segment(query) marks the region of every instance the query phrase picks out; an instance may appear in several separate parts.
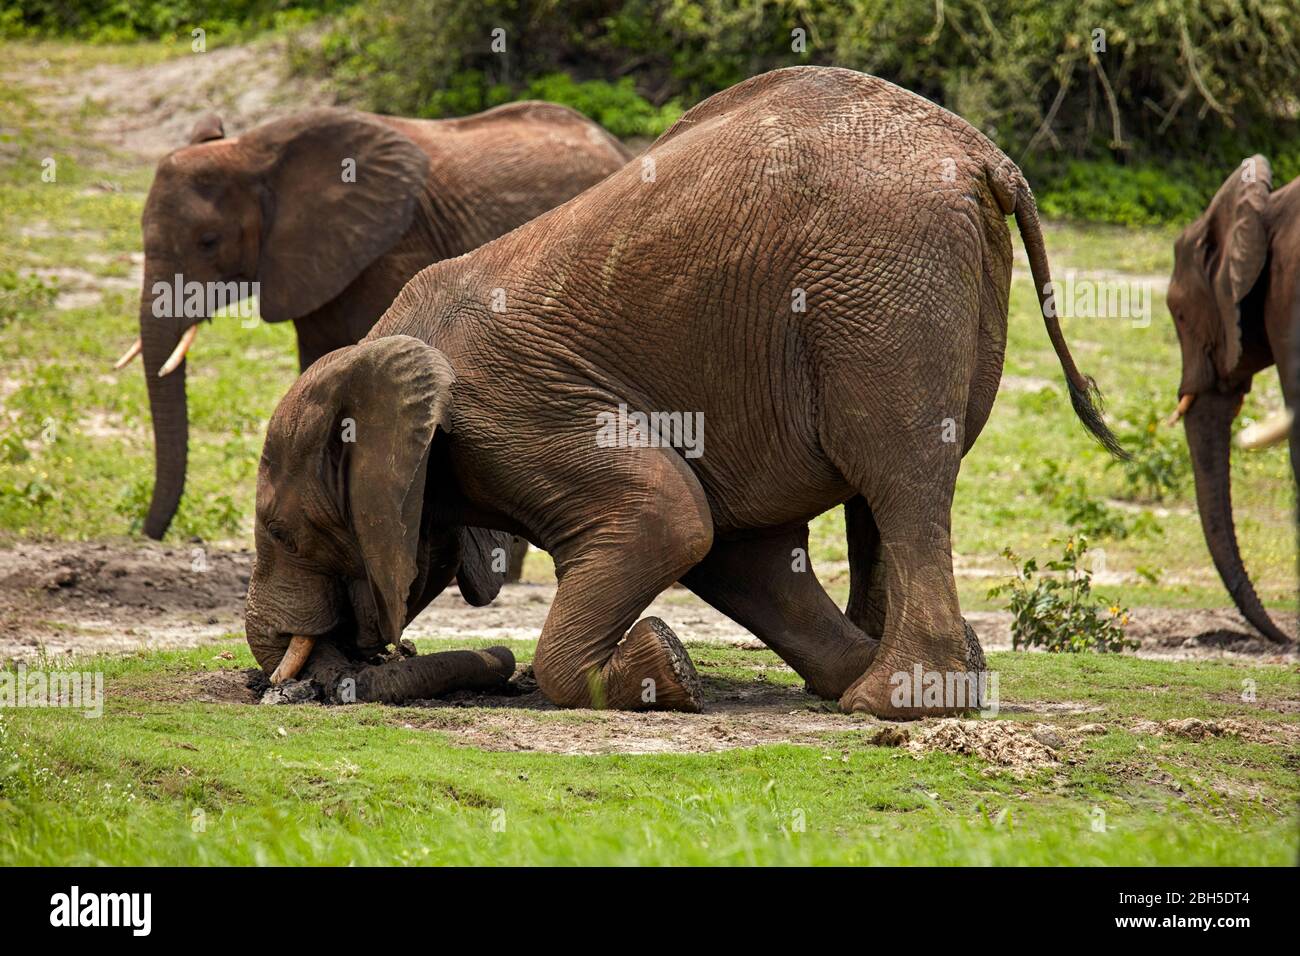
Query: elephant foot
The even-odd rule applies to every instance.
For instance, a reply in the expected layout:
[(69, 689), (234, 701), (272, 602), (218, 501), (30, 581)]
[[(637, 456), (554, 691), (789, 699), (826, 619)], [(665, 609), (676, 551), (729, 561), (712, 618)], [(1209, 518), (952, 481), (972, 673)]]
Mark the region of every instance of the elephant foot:
[(855, 645), (839, 660), (801, 674), (805, 679), (804, 691), (826, 700), (839, 700), (871, 667), (879, 651), (880, 641), (874, 638), (867, 638)]
[[(603, 702), (606, 707), (631, 710), (662, 710), (700, 712), (703, 704), (701, 682), (687, 651), (670, 627), (659, 618), (649, 617), (637, 622), (617, 648), (605, 671)], [(599, 704), (601, 695), (593, 692), (593, 699)]]
[(840, 697), (840, 706), (845, 713), (864, 712), (883, 719), (903, 720), (962, 715), (986, 706), (987, 679), (983, 652), (973, 628), (963, 620), (964, 634), (962, 638), (944, 641), (941, 646), (949, 651), (920, 656), (897, 650), (891, 651), (883, 646), (869, 668)]

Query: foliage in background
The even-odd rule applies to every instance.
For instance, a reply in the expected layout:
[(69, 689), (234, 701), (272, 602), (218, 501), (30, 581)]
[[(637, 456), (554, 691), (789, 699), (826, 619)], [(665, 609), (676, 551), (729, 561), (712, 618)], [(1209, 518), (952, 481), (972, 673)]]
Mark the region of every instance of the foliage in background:
[[(1280, 182), (1300, 173), (1300, 129), (1295, 121), (1294, 80), (1300, 73), (1300, 6), (1289, 0), (1213, 0), (1130, 3), (1101, 0), (942, 0), (934, 4), (867, 0), (376, 0), (350, 8), (319, 48), (302, 57), (308, 67), (333, 74), (340, 86), (377, 110), (424, 115), (456, 115), (521, 95), (533, 95), (542, 76), (552, 97), (587, 112), (582, 99), (608, 102), (597, 118), (622, 136), (631, 128), (654, 136), (672, 120), (654, 112), (668, 104), (690, 105), (759, 72), (802, 63), (842, 65), (880, 75), (945, 105), (979, 127), (1031, 172), (1048, 215), (1132, 224), (1189, 220), (1243, 155), (1267, 152)], [(491, 51), (493, 29), (505, 30), (505, 53)], [(794, 51), (792, 31), (801, 31), (806, 47)], [(1167, 169), (1171, 156), (1198, 158)], [(573, 77), (570, 87), (555, 81), (557, 74)], [(620, 91), (597, 94), (598, 84)]]
[(1087, 537), (1069, 537), (1060, 558), (1047, 563), (1046, 570), (1052, 574), (1040, 574), (1036, 559), (1030, 558), (1022, 563), (1009, 547), (1003, 553), (1016, 569), (1015, 577), (989, 590), (989, 599), (1010, 594), (1009, 609), (1013, 615), (1012, 633), (1014, 649), (1040, 647), (1052, 652), (1115, 652), (1137, 647), (1138, 642), (1123, 637), (1129, 618), (1128, 608), (1091, 597), (1091, 572), (1083, 565), (1088, 549)]
[(1162, 425), (1162, 416), (1157, 410), (1154, 400), (1146, 409), (1136, 426), (1120, 430), (1119, 439), (1132, 456), (1127, 460), (1111, 459), (1106, 467), (1121, 469), (1125, 483), (1127, 500), (1149, 502), (1162, 502), (1169, 498), (1176, 498), (1183, 492), (1190, 470), (1189, 460), (1180, 433)]
[(435, 91), (414, 114), (429, 117), (459, 116), (482, 111), (518, 99), (538, 99), (568, 106), (596, 121), (615, 136), (655, 138), (668, 128), (685, 111), (676, 100), (657, 107), (638, 94), (630, 77), (625, 77), (614, 83), (594, 80), (576, 81), (566, 73), (551, 73), (532, 80), (517, 93), (507, 84), (493, 83), (482, 71), (467, 71), (456, 75), (446, 89)]
[(10, 269), (0, 270), (0, 330), (11, 323), (22, 311), (38, 311), (47, 307), (53, 302), (57, 291), (55, 287), (36, 275), (18, 273)]
[(1088, 482), (1081, 476), (1067, 477), (1056, 460), (1045, 460), (1032, 485), (1033, 491), (1060, 511), (1065, 526), (1089, 537), (1122, 540), (1132, 535), (1158, 535), (1162, 533), (1161, 525), (1149, 512), (1139, 511), (1130, 518), (1088, 492)]
[[(324, 14), (336, 16), (332, 28), (297, 47), (298, 68), (332, 76), (344, 98), (380, 112), (425, 116), (463, 115), (520, 97), (549, 98), (581, 110), (621, 137), (656, 137), (689, 105), (759, 72), (802, 63), (839, 65), (874, 73), (943, 104), (976, 125), (1026, 168), (1047, 216), (1136, 225), (1190, 220), (1244, 155), (1267, 153), (1279, 183), (1300, 174), (1300, 129), (1294, 98), (1300, 67), (1300, 5), (1293, 0), (1033, 0), (943, 0), (902, 3), (891, 0), (104, 0), (0, 0), (0, 35), (64, 34), (101, 41), (184, 35), (199, 24), (213, 37), (302, 23)], [(504, 30), (505, 52), (491, 50), (496, 29)]]
[(356, 0), (18, 0), (0, 0), (0, 37), (66, 35), (98, 42), (124, 42), (138, 39), (189, 34), (195, 28), (203, 28), (208, 36), (245, 33), (251, 30), (304, 22), (319, 14), (339, 12)]

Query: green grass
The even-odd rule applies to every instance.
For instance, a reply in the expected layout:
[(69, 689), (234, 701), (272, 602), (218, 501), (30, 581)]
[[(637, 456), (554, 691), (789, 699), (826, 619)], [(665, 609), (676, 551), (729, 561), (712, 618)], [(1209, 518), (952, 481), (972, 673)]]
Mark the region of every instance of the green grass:
[[(201, 670), (252, 665), (242, 641), (228, 644), (236, 661), (215, 660), (215, 647), (57, 664), (104, 672), (108, 703), (101, 720), (58, 709), (0, 711), (0, 864), (876, 864), (1287, 865), (1296, 860), (1296, 752), (1228, 737), (1197, 743), (1134, 732), (1137, 718), (1247, 716), (1279, 727), (1297, 718), (1279, 712), (1296, 693), (1288, 670), (1221, 663), (1170, 664), (1130, 658), (994, 654), (1003, 703), (1074, 702), (1102, 710), (1050, 719), (1059, 726), (1102, 721), (1112, 730), (1073, 749), (1075, 761), (1024, 779), (980, 773), (987, 766), (977, 757), (911, 753), (867, 744), (866, 722), (853, 720), (818, 746), (775, 745), (698, 755), (577, 756), (487, 752), (457, 745), (442, 731), (414, 728), (437, 720), (474, 721), (476, 709), (268, 707), (167, 700), (178, 679)], [(754, 664), (767, 664), (767, 680), (795, 681), (770, 652), (692, 646), (703, 676), (754, 679)], [(581, 728), (590, 711), (538, 715)], [(1240, 702), (1242, 679), (1257, 681), (1257, 703)], [(1096, 807), (1106, 814), (1107, 832), (1091, 830)], [(1005, 713), (1006, 719), (1043, 720), (1041, 714)], [(515, 643), (520, 659), (531, 656), (531, 644)]]

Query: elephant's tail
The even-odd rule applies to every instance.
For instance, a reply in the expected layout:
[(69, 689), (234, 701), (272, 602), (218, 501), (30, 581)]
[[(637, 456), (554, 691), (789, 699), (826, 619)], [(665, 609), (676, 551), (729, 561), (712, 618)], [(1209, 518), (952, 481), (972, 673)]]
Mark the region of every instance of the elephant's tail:
[(1131, 457), (1105, 423), (1102, 412), (1102, 398), (1095, 381), (1079, 371), (1069, 350), (1058, 320), (1049, 265), (1035, 201), (1030, 187), (1018, 169), (1008, 161), (996, 174), (990, 177), (995, 194), (1005, 213), (1013, 212), (1028, 256), (1035, 289), (1048, 335), (1064, 372), (1071, 402), (1076, 414), (1090, 433), (1116, 458), (1127, 460)]

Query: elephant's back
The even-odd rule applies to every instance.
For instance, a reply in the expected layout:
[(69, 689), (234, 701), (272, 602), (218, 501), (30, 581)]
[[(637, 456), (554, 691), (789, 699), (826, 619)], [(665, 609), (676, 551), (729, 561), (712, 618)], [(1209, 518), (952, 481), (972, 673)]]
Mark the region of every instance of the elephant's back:
[(692, 109), (647, 151), (597, 185), (472, 255), (474, 266), (489, 275), (507, 275), (544, 302), (583, 314), (598, 311), (604, 324), (621, 312), (655, 308), (693, 322), (690, 307), (769, 313), (783, 300), (787, 318), (792, 287), (853, 273), (861, 277), (902, 257), (972, 256), (983, 246), (983, 218), (1000, 216), (988, 185), (990, 169), (1006, 158), (970, 125), (925, 99), (877, 78), (843, 69), (803, 67), (776, 71), (739, 84)]
[(831, 144), (847, 155), (854, 155), (864, 164), (882, 166), (892, 161), (910, 161), (928, 151), (947, 148), (948, 154), (963, 153), (998, 162), (1005, 157), (991, 141), (965, 120), (929, 100), (879, 77), (843, 68), (802, 66), (777, 70), (752, 78), (705, 100), (688, 111), (649, 148), (648, 154), (672, 152), (710, 142), (736, 149), (762, 150), (777, 145), (803, 144), (814, 160), (820, 159), (823, 148)]
[(582, 181), (579, 189), (591, 183), (582, 178), (594, 176), (593, 182), (616, 170), (626, 162), (631, 154), (620, 142), (600, 126), (576, 111), (562, 105), (538, 101), (518, 101), (465, 117), (437, 120), (388, 119), (444, 165), (458, 168), (481, 163), (488, 157), (497, 157), (497, 162), (511, 162), (528, 167), (570, 167), (573, 176)]

